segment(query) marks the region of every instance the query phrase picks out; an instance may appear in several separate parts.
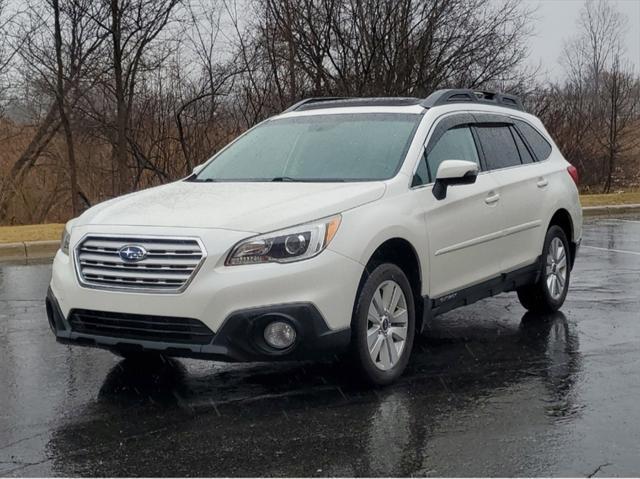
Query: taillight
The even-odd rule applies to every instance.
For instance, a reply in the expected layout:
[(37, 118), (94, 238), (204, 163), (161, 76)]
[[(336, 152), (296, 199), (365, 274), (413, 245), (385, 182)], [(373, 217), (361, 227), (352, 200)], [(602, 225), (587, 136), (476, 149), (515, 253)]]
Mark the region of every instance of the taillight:
[(577, 187), (579, 184), (579, 175), (578, 171), (576, 167), (572, 165), (567, 166), (567, 170), (569, 174), (573, 180)]

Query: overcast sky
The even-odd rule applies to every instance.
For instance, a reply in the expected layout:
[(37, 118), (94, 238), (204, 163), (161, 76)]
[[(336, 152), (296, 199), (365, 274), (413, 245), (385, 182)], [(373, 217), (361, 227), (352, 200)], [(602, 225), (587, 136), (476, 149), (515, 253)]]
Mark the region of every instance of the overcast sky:
[[(530, 62), (536, 64), (541, 63), (542, 69), (547, 71), (551, 79), (560, 79), (563, 75), (563, 70), (558, 62), (564, 41), (577, 32), (577, 23), (581, 9), (584, 4), (583, 0), (521, 0), (528, 2), (537, 7), (536, 35), (532, 40), (530, 47), (531, 51)], [(634, 64), (636, 69), (640, 69), (640, 0), (606, 0), (614, 4), (628, 21), (628, 26), (625, 45), (628, 59)]]

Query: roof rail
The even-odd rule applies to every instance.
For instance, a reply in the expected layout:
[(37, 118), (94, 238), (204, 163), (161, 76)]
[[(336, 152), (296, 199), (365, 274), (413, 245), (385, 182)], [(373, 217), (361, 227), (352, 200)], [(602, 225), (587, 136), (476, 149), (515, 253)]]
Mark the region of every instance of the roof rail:
[(312, 98), (307, 98), (300, 101), (287, 108), (283, 113), (287, 113), (298, 110), (303, 106), (308, 104), (321, 102), (328, 101), (344, 100), (348, 97), (310, 97)]
[(519, 97), (513, 95), (495, 92), (473, 90), (469, 89), (442, 89), (434, 92), (420, 103), (421, 106), (428, 108), (454, 103), (476, 103), (491, 104), (515, 109), (524, 111), (522, 103)]
[(409, 97), (319, 97), (302, 100), (289, 108), (284, 113), (295, 111), (300, 111), (325, 108), (352, 107), (365, 107), (369, 106), (373, 107), (386, 106), (404, 106), (419, 105), (423, 100), (419, 98)]
[(425, 99), (398, 97), (377, 97), (369, 98), (347, 97), (313, 97), (304, 99), (294, 104), (282, 113), (312, 109), (323, 108), (322, 103), (335, 103), (327, 107), (348, 106), (395, 106), (418, 105), (427, 108), (455, 103), (474, 103), (491, 104), (511, 108), (522, 111), (524, 110), (521, 100), (516, 96), (503, 93), (465, 89), (442, 89), (434, 92)]

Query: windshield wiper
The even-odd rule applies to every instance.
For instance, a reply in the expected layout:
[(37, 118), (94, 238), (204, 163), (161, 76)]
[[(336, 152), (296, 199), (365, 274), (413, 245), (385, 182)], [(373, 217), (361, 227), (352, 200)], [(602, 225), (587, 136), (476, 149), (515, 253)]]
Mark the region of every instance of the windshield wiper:
[(280, 177), (253, 179), (228, 179), (206, 178), (199, 178), (195, 177), (186, 179), (183, 181), (194, 182), (304, 182), (311, 183), (316, 182), (320, 183), (331, 182), (345, 182), (346, 180), (338, 178), (297, 178), (286, 176), (278, 176)]
[(187, 179), (186, 181), (193, 182), (216, 182), (217, 180), (213, 178), (206, 178), (202, 179), (195, 177), (191, 179)]
[(278, 176), (280, 177), (275, 177), (270, 180), (273, 182), (290, 182), (303, 181), (292, 177), (286, 176)]
[(344, 179), (332, 178), (296, 178), (285, 176), (280, 176), (278, 177), (274, 177), (269, 181), (276, 182), (344, 182)]

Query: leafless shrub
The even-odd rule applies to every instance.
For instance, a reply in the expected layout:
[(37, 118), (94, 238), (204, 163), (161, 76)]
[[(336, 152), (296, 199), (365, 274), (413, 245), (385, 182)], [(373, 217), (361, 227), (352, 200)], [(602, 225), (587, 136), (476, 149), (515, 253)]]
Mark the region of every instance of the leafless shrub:
[(567, 43), (563, 57), (567, 80), (549, 84), (525, 62), (534, 13), (526, 2), (511, 0), (209, 0), (25, 0), (18, 9), (7, 11), (7, 0), (0, 0), (0, 108), (12, 100), (13, 112), (0, 120), (0, 222), (62, 221), (97, 202), (130, 191), (181, 178), (244, 130), (306, 96), (425, 96), (438, 87), (464, 87), (505, 91), (521, 94), (529, 110), (542, 117), (564, 154), (580, 168), (585, 186), (608, 191), (628, 176), (640, 136), (638, 75), (626, 62), (621, 42), (625, 21), (606, 0), (587, 0), (580, 21), (580, 34)]

